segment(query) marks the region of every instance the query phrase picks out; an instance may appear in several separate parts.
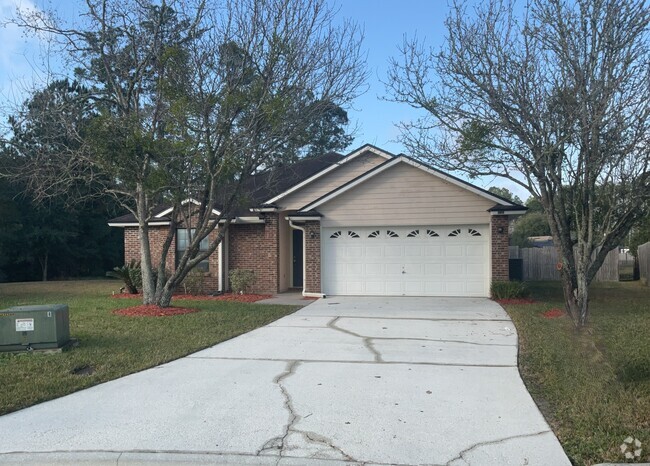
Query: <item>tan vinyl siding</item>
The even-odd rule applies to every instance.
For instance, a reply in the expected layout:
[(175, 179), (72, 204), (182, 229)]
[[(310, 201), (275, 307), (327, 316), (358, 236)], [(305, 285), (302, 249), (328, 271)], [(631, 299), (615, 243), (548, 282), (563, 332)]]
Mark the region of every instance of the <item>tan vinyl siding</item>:
[(404, 225), (420, 225), (487, 224), (490, 220), (489, 210), (495, 203), (469, 191), (445, 181), (420, 169), (404, 163), (399, 163), (316, 208), (324, 216), (321, 224), (325, 227), (343, 226)]
[(332, 170), (332, 171), (303, 187), (276, 202), (284, 210), (297, 210), (353, 179), (359, 176), (378, 165), (386, 161), (386, 159), (371, 152), (367, 152), (358, 156), (354, 159)]

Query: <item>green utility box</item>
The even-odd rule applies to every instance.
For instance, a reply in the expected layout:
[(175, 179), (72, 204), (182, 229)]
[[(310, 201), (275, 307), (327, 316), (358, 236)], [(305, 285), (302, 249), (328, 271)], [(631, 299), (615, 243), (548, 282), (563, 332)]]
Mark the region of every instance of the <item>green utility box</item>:
[(64, 347), (70, 341), (69, 322), (69, 313), (68, 306), (63, 304), (21, 306), (0, 310), (0, 351), (9, 351), (53, 349)]

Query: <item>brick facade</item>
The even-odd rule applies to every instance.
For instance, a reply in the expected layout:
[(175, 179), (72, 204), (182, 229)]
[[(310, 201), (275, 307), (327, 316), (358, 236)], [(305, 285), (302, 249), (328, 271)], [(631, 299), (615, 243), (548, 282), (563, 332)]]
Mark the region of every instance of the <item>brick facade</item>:
[(508, 235), (509, 219), (507, 215), (495, 215), (491, 217), (491, 243), (492, 281), (509, 281), (509, 239)]
[(264, 213), (264, 224), (232, 224), (229, 229), (229, 270), (240, 269), (245, 269), (254, 271), (256, 279), (251, 292), (275, 294), (279, 291), (279, 217), (277, 213)]
[[(141, 261), (141, 254), (140, 241), (137, 227), (124, 227), (124, 251), (125, 263), (129, 263), (134, 258), (137, 262)], [(158, 260), (161, 256), (162, 252), (162, 247), (168, 232), (168, 226), (155, 226), (149, 228), (149, 237), (153, 266), (158, 267)], [(219, 258), (217, 249), (209, 258), (209, 271), (204, 273), (203, 286), (204, 293), (211, 293), (217, 291), (219, 287)], [(174, 238), (167, 255), (166, 264), (166, 269), (172, 271), (176, 269), (176, 243)], [(209, 234), (210, 241), (214, 240), (218, 234), (218, 228)]]
[(305, 244), (306, 263), (305, 280), (305, 292), (312, 293), (321, 293), (321, 250), (320, 227), (320, 222), (316, 221), (307, 221), (304, 226), (305, 230), (304, 238)]

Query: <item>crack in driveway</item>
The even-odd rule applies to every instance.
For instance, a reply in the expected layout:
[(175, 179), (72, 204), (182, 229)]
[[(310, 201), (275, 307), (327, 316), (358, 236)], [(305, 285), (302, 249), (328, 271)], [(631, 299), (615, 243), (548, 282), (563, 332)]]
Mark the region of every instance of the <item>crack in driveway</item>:
[(291, 396), (283, 382), (289, 377), (295, 374), (296, 369), (303, 361), (298, 360), (288, 361), (285, 371), (283, 372), (274, 379), (274, 383), (278, 386), (285, 400), (284, 405), (289, 414), (289, 419), (287, 425), (285, 426), (283, 435), (271, 438), (262, 445), (256, 452), (256, 456), (259, 456), (266, 452), (277, 452), (278, 456), (276, 466), (277, 466), (285, 455), (287, 439), (293, 433), (301, 435), (308, 443), (322, 445), (337, 452), (346, 461), (361, 463), (345, 452), (339, 447), (333, 444), (333, 440), (314, 432), (303, 431), (295, 428), (296, 423), (303, 418), (296, 411)]
[(375, 362), (379, 363), (383, 363), (384, 361), (380, 353), (374, 346), (372, 342), (372, 337), (363, 336), (359, 334), (337, 326), (336, 324), (339, 319), (341, 319), (341, 316), (333, 318), (330, 322), (327, 323), (327, 327), (340, 332), (362, 339), (364, 345), (373, 355)]
[(538, 436), (549, 433), (553, 433), (549, 430), (545, 430), (534, 433), (526, 434), (516, 435), (490, 441), (486, 441), (477, 443), (461, 451), (458, 455), (447, 462), (445, 466), (451, 466), (453, 462), (461, 460), (466, 464), (469, 465), (472, 463), (465, 459), (465, 455), (476, 449), (484, 446), (500, 444), (514, 439), (523, 438), (528, 438)]

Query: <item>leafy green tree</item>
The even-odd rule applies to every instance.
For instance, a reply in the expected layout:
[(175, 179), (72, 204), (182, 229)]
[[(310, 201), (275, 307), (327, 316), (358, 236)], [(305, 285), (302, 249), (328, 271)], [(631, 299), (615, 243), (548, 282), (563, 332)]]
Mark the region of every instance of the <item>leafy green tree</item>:
[(529, 212), (516, 220), (510, 242), (510, 245), (522, 247), (522, 248), (531, 246), (530, 242), (527, 238), (534, 236), (550, 236), (551, 234), (549, 225), (545, 215), (540, 212)]
[(650, 48), (648, 42), (650, 7), (645, 0), (541, 0), (519, 1), (485, 0), (470, 11), (464, 1), (453, 2), (446, 23), (446, 42), (438, 52), (416, 39), (405, 41), (389, 72), (389, 88), (393, 98), (423, 111), (421, 120), (403, 124), (403, 141), (410, 152), (444, 170), (464, 172), (470, 176), (500, 176), (524, 187), (542, 205), (562, 263), (561, 272), (566, 308), (576, 327), (583, 327), (589, 320), (589, 285), (609, 252), (622, 242), (633, 225), (646, 214), (650, 190), (650, 101), (647, 97), (650, 78)]
[[(80, 125), (70, 124), (66, 107), (55, 113), (62, 120), (54, 126), (68, 129), (74, 141), (66, 143), (66, 150), (18, 151), (18, 156), (25, 162), (20, 171), (28, 176), (31, 189), (37, 199), (60, 195), (78, 180), (92, 181), (92, 190), (70, 198), (108, 194), (133, 213), (139, 224), (144, 303), (168, 306), (173, 292), (193, 268), (216, 250), (245, 194), (246, 181), (255, 174), (275, 166), (288, 155), (287, 148), (302, 149), (311, 145), (342, 144), (345, 138), (330, 127), (344, 118), (335, 108), (344, 108), (357, 96), (366, 76), (360, 30), (351, 22), (334, 25), (334, 10), (323, 0), (232, 0), (224, 4), (199, 0), (88, 0), (78, 25), (60, 25), (55, 16), (32, 10), (21, 12), (14, 22), (28, 31), (56, 39), (65, 58), (74, 68), (74, 76), (89, 92), (70, 106), (87, 101), (91, 117)], [(154, 258), (149, 242), (148, 225), (154, 209), (163, 199), (173, 204), (169, 229), (159, 254)], [(165, 274), (164, 266), (178, 226), (187, 223), (191, 216), (195, 232), (172, 274)], [(206, 250), (199, 245), (223, 219), (219, 233)], [(183, 209), (183, 200), (191, 197), (201, 203), (193, 210)], [(216, 219), (211, 213), (218, 208), (221, 213)]]
[(523, 201), (519, 197), (513, 193), (507, 188), (503, 187), (499, 187), (493, 186), (488, 189), (488, 191), (501, 197), (518, 204), (523, 206)]

